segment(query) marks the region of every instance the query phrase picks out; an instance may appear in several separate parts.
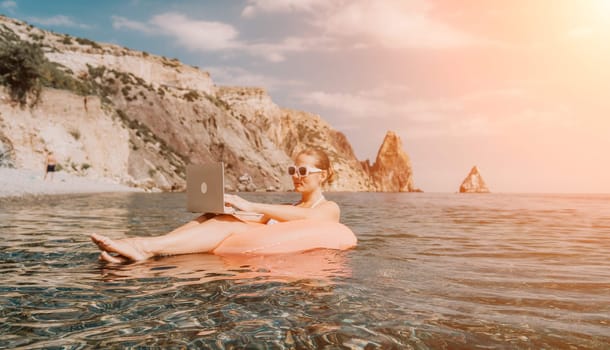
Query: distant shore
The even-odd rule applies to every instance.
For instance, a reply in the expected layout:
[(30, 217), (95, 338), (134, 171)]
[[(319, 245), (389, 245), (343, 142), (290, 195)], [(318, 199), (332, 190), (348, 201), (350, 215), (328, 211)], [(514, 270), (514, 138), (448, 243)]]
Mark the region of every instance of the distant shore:
[(97, 180), (90, 179), (69, 174), (60, 171), (53, 174), (53, 180), (44, 180), (44, 170), (39, 171), (27, 169), (0, 168), (0, 198), (63, 194), (97, 193), (106, 192), (141, 192), (141, 189), (131, 187), (111, 182), (103, 179)]

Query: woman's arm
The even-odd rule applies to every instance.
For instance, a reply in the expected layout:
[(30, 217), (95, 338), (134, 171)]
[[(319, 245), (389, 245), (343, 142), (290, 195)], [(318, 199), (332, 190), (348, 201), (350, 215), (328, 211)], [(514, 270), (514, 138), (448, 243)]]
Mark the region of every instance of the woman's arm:
[(252, 207), (254, 211), (264, 213), (265, 215), (278, 221), (287, 221), (307, 219), (318, 220), (329, 220), (338, 222), (340, 217), (340, 208), (335, 202), (327, 201), (314, 208), (305, 208), (289, 205), (280, 205), (260, 203), (252, 203)]
[(329, 220), (338, 222), (340, 218), (340, 208), (335, 202), (327, 201), (314, 208), (305, 208), (289, 205), (281, 205), (250, 202), (236, 195), (225, 195), (225, 202), (233, 206), (245, 211), (261, 213), (267, 217), (272, 218), (278, 221), (288, 221), (305, 219), (322, 220)]

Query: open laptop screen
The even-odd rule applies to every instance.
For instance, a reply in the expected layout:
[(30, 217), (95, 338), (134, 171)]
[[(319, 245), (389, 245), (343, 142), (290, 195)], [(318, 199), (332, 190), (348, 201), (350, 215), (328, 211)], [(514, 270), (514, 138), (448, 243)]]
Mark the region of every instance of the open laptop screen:
[(225, 213), (224, 202), (224, 164), (220, 162), (218, 163), (211, 163), (200, 165), (188, 165), (186, 169), (187, 195), (187, 210), (191, 212), (208, 213)]

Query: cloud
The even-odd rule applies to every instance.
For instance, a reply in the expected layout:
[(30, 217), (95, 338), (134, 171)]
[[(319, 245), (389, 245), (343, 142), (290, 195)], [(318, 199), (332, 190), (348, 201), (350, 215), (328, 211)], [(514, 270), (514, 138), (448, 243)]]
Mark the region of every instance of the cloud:
[(405, 102), (405, 91), (410, 91), (406, 86), (382, 86), (366, 91), (361, 91), (354, 93), (332, 93), (321, 91), (315, 91), (302, 94), (299, 98), (302, 103), (336, 111), (350, 119), (366, 119), (387, 120), (399, 118), (403, 120), (420, 121), (434, 121), (439, 120), (439, 115), (450, 114), (463, 109), (461, 102), (457, 100), (440, 99), (428, 100), (423, 100), (412, 97)]
[(184, 15), (179, 13), (170, 12), (154, 16), (147, 22), (134, 21), (120, 16), (112, 16), (112, 24), (115, 29), (127, 29), (147, 34), (162, 35), (168, 36), (176, 40), (179, 45), (191, 51), (219, 51), (231, 49), (236, 49), (245, 45), (237, 40), (238, 32), (235, 28), (230, 25), (220, 22), (216, 22), (196, 20), (191, 19)]
[(311, 37), (288, 37), (276, 43), (268, 43), (246, 44), (242, 45), (242, 49), (250, 53), (251, 55), (263, 57), (272, 62), (277, 62), (284, 61), (287, 54), (291, 53), (302, 52), (321, 47), (325, 47), (329, 42), (327, 38), (319, 37), (321, 38)]
[(304, 28), (298, 36), (292, 36), (273, 41), (247, 41), (242, 38), (238, 30), (232, 25), (224, 22), (199, 20), (182, 13), (172, 12), (158, 14), (143, 23), (118, 16), (112, 16), (113, 28), (133, 30), (148, 34), (163, 35), (173, 38), (175, 43), (191, 51), (212, 52), (241, 52), (273, 62), (283, 62), (289, 54), (301, 52), (317, 52), (350, 49), (390, 48), (394, 49), (435, 48), (451, 48), (490, 43), (449, 26), (430, 17), (430, 6), (427, 1), (417, 0), (406, 2), (398, 0), (377, 1), (357, 0), (346, 2), (315, 0), (250, 0), (242, 12), (242, 16), (254, 18), (259, 13), (305, 12), (304, 20), (310, 28)]
[(406, 2), (397, 0), (389, 1), (355, 1), (339, 6), (314, 20), (314, 24), (323, 30), (326, 34), (357, 41), (361, 46), (363, 41), (391, 49), (428, 48), (436, 49), (460, 47), (485, 44), (491, 43), (433, 19), (430, 15), (429, 5), (425, 2)]
[(244, 17), (254, 17), (259, 14), (264, 13), (277, 13), (300, 12), (312, 12), (319, 7), (326, 6), (331, 2), (327, 0), (249, 0), (247, 5), (242, 11), (241, 15)]
[(334, 50), (343, 48), (366, 49), (379, 47), (393, 49), (442, 49), (475, 46), (504, 46), (504, 44), (479, 37), (450, 26), (433, 18), (431, 2), (424, 0), (414, 0), (410, 1), (396, 0), (373, 1), (367, 0), (335, 1), (319, 0), (250, 0), (242, 12), (242, 16), (252, 18), (259, 14), (268, 13), (299, 13), (312, 27), (315, 32), (310, 34), (309, 42), (324, 39), (325, 46), (316, 45), (302, 46), (307, 50)]
[[(443, 98), (421, 98), (411, 95), (408, 86), (379, 86), (370, 90), (351, 93), (339, 92), (313, 91), (301, 94), (298, 98), (301, 103), (312, 106), (322, 114), (328, 113), (336, 127), (343, 130), (351, 129), (372, 130), (382, 127), (403, 130), (405, 134), (414, 139), (425, 139), (441, 137), (456, 137), (461, 138), (473, 136), (512, 135), (520, 133), (524, 130), (566, 130), (576, 126), (579, 122), (574, 113), (568, 107), (561, 105), (548, 105), (532, 106), (528, 104), (518, 103), (533, 97), (527, 91), (517, 88), (509, 88), (468, 93), (460, 96)], [(489, 109), (482, 109), (471, 104), (480, 100), (494, 101)]]
[(239, 32), (232, 26), (223, 22), (195, 20), (179, 13), (171, 12), (154, 16), (146, 22), (135, 21), (119, 16), (112, 16), (112, 24), (114, 28), (132, 30), (151, 35), (163, 35), (173, 38), (178, 45), (192, 51), (208, 52), (229, 51), (240, 51), (254, 56), (261, 57), (272, 62), (279, 62), (285, 60), (286, 53), (302, 51), (323, 43), (323, 39), (310, 38), (288, 37), (276, 43), (258, 43), (250, 44), (239, 39)]
[(467, 114), (464, 110), (462, 103), (457, 99), (418, 99), (414, 97), (405, 99), (404, 93), (400, 99), (399, 96), (408, 88), (399, 86), (388, 86), (355, 93), (331, 93), (320, 91), (315, 91), (301, 95), (299, 99), (302, 103), (324, 109), (332, 116), (333, 123), (339, 130), (374, 130), (382, 128), (406, 130), (410, 138), (418, 139), (436, 137), (443, 135), (457, 134), (462, 135), (488, 133), (490, 129), (481, 118), (457, 118)]
[(157, 15), (153, 17), (147, 22), (134, 21), (120, 16), (112, 16), (112, 24), (114, 29), (125, 29), (137, 31), (147, 34), (164, 35), (174, 38), (179, 45), (191, 51), (218, 51), (230, 49), (236, 49), (244, 45), (237, 40), (238, 33), (236, 29), (230, 25), (224, 23), (207, 21), (193, 20), (181, 14), (172, 12)]
[(113, 28), (118, 29), (126, 29), (133, 30), (144, 33), (148, 34), (152, 34), (156, 32), (155, 28), (151, 26), (141, 22), (130, 20), (126, 18), (118, 16), (111, 16)]
[(432, 6), (429, 1), (421, 0), (406, 1), (402, 0), (390, 0), (378, 1), (362, 0), (340, 1), (316, 0), (250, 0), (242, 12), (242, 16), (251, 18), (264, 13), (303, 13), (308, 20), (318, 31), (317, 36), (323, 37), (341, 47), (362, 48), (368, 48), (378, 46), (394, 49), (430, 48), (434, 49), (451, 48), (478, 45), (498, 45), (498, 44), (459, 30), (432, 18), (431, 12)]
[(0, 6), (1, 8), (11, 10), (17, 8), (17, 3), (14, 1), (8, 0), (6, 1), (2, 1), (0, 4)]
[(256, 73), (251, 72), (240, 67), (206, 67), (202, 69), (210, 73), (215, 83), (219, 85), (238, 86), (250, 86), (263, 87), (268, 90), (272, 91), (281, 87), (292, 86), (299, 86), (303, 83), (293, 80), (280, 79)]
[(27, 20), (35, 24), (47, 26), (55, 26), (64, 27), (81, 28), (86, 29), (91, 28), (89, 25), (78, 23), (71, 19), (70, 17), (62, 15), (57, 15), (50, 17), (45, 18), (37, 17), (28, 17)]
[(361, 96), (345, 93), (331, 93), (320, 91), (314, 91), (304, 94), (302, 97), (302, 102), (306, 104), (319, 106), (325, 108), (335, 110), (351, 116), (354, 118), (368, 118), (373, 117), (372, 113), (381, 109), (388, 109), (384, 101), (369, 98), (365, 96)]
[(191, 50), (211, 51), (233, 49), (243, 45), (243, 44), (237, 41), (238, 31), (232, 26), (224, 23), (196, 20), (191, 19), (179, 13), (165, 13), (153, 17), (149, 22), (158, 28), (161, 32), (173, 37), (184, 47)]

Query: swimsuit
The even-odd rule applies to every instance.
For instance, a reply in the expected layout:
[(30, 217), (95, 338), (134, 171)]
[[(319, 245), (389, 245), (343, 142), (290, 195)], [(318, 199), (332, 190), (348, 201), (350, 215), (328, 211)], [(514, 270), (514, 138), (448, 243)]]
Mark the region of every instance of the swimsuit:
[(54, 172), (55, 170), (56, 165), (55, 164), (51, 165), (49, 165), (51, 164), (47, 165), (47, 172)]
[[(314, 208), (322, 202), (325, 198), (323, 195), (309, 208)], [(266, 225), (272, 225), (280, 222), (276, 220), (271, 218), (266, 223)], [(295, 206), (302, 202), (297, 202), (292, 205)]]

